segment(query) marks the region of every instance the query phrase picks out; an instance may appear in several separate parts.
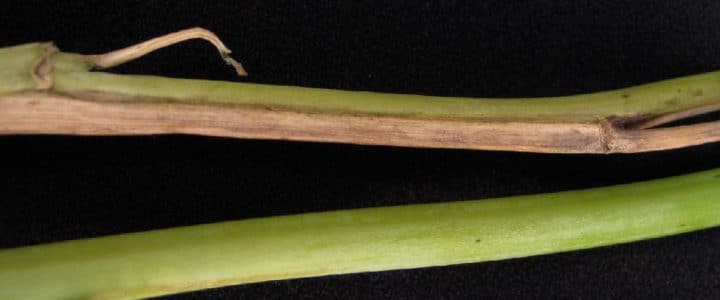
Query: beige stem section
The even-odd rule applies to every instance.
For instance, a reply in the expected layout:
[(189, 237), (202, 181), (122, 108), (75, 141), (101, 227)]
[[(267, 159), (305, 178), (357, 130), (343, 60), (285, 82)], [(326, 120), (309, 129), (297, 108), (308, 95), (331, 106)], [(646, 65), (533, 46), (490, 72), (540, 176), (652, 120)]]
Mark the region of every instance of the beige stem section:
[(605, 152), (600, 140), (598, 127), (592, 124), (563, 124), (510, 122), (504, 123), (401, 118), (393, 117), (329, 114), (318, 114), (303, 112), (268, 110), (263, 108), (198, 104), (163, 103), (157, 102), (96, 100), (104, 97), (97, 95), (91, 99), (80, 99), (45, 93), (29, 93), (0, 96), (0, 134), (47, 134), (102, 135), (187, 134), (244, 138), (347, 143), (372, 145), (524, 151), (570, 153)]
[(216, 47), (224, 61), (228, 64), (234, 67), (239, 76), (246, 76), (247, 73), (242, 65), (228, 55), (232, 52), (215, 34), (208, 30), (198, 27), (172, 33), (148, 40), (144, 42), (128, 47), (103, 54), (93, 55), (87, 55), (88, 59), (97, 67), (101, 69), (110, 68), (136, 59), (156, 50), (181, 42), (193, 39), (202, 39), (208, 41)]
[(357, 115), (321, 114), (271, 110), (255, 107), (168, 103), (140, 101), (112, 101), (98, 95), (94, 98), (82, 99), (37, 92), (0, 96), (0, 134), (130, 135), (157, 134), (185, 134), (245, 138), (347, 143), (373, 145), (494, 150), (552, 153), (625, 153), (664, 150), (720, 141), (720, 122), (657, 129), (629, 130), (620, 129), (611, 122), (581, 123), (486, 122)]

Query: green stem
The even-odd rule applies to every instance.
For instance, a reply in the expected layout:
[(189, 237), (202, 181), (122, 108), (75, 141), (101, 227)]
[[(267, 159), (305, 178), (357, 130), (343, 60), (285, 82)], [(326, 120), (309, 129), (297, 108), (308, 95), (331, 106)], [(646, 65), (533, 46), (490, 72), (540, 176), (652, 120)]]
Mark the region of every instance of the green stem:
[[(164, 99), (176, 102), (189, 103), (242, 105), (293, 111), (425, 118), (513, 121), (595, 122), (601, 117), (633, 117), (645, 115), (659, 115), (720, 103), (720, 71), (691, 76), (610, 91), (559, 97), (513, 98), (504, 99), (447, 97), (335, 90), (327, 89), (170, 78), (155, 76), (119, 75), (97, 72), (90, 72), (72, 65), (70, 69), (58, 68), (55, 74), (55, 91), (72, 95), (79, 95), (86, 92), (101, 92), (128, 96), (134, 99)], [(73, 55), (58, 55), (58, 61), (74, 61)]]
[[(106, 93), (130, 97), (138, 101), (160, 99), (171, 102), (255, 106), (297, 111), (376, 115), (407, 117), (490, 120), (574, 122), (595, 122), (601, 117), (633, 117), (647, 115), (661, 115), (720, 103), (720, 71), (713, 72), (609, 91), (568, 96), (504, 99), (446, 97), (350, 91), (203, 80), (193, 80), (141, 75), (118, 75), (101, 72), (90, 72), (92, 66), (85, 55), (58, 52), (49, 56), (53, 83), (51, 91), (62, 94), (79, 95), (86, 93)], [(29, 70), (42, 58), (44, 48), (53, 46), (46, 43), (35, 43), (0, 49), (0, 94), (27, 91), (35, 84)]]
[(151, 231), (4, 250), (0, 250), (0, 299), (123, 299), (153, 296), (235, 284), (324, 275), (425, 267), (487, 261), (575, 250), (653, 238), (720, 225), (720, 169), (639, 183), (576, 191), (472, 201), (360, 209), (263, 218)]

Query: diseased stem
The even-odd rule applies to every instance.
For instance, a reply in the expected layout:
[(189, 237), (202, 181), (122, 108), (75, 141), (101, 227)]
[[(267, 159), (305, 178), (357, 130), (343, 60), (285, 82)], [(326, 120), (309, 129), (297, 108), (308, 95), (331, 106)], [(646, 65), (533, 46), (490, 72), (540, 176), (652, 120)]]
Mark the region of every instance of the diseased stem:
[(683, 176), (617, 186), (576, 191), (471, 201), (373, 208), (261, 218), (135, 233), (11, 249), (0, 250), (0, 299), (133, 299), (229, 285), (274, 280), (359, 272), (414, 268), (496, 260), (603, 246), (669, 235), (720, 225), (720, 169)]
[(191, 38), (202, 38), (213, 43), (226, 61), (242, 74), (245, 70), (228, 56), (229, 50), (215, 35), (205, 29), (195, 28), (174, 33), (102, 55), (84, 55), (60, 52), (50, 43), (36, 43), (0, 49), (0, 134), (68, 134), (93, 135), (170, 134), (177, 133), (246, 138), (276, 139), (419, 147), (454, 148), (565, 153), (645, 152), (685, 147), (720, 140), (720, 121), (667, 128), (653, 128), (659, 125), (720, 109), (720, 71), (696, 75), (610, 91), (562, 97), (499, 99), (422, 96), (348, 91), (131, 75), (119, 75), (90, 71), (94, 68), (110, 67), (136, 58), (154, 50)]

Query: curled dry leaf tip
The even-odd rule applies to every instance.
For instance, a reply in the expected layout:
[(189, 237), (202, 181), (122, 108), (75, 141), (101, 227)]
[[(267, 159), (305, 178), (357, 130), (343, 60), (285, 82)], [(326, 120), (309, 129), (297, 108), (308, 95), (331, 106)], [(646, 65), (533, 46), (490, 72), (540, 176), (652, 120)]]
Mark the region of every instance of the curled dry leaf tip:
[(230, 57), (231, 50), (223, 43), (219, 37), (209, 30), (199, 27), (195, 27), (189, 29), (178, 31), (148, 40), (128, 47), (102, 54), (91, 55), (87, 55), (88, 60), (98, 69), (105, 69), (114, 67), (136, 59), (156, 50), (163, 48), (185, 41), (193, 39), (201, 39), (210, 42), (219, 51), (220, 55), (225, 62), (233, 67), (239, 76), (246, 76), (248, 75), (241, 63)]

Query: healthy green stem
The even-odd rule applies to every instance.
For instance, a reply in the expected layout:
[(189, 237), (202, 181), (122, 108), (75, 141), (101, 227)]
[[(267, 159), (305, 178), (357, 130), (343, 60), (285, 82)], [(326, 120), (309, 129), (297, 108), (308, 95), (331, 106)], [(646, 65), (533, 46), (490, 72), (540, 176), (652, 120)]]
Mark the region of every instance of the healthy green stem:
[(135, 233), (12, 249), (0, 250), (0, 299), (132, 299), (235, 284), (335, 274), (415, 268), (497, 260), (589, 248), (664, 236), (720, 225), (720, 169), (688, 175), (625, 185), (576, 191), (472, 201), (372, 208), (261, 218)]

